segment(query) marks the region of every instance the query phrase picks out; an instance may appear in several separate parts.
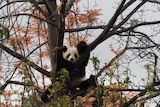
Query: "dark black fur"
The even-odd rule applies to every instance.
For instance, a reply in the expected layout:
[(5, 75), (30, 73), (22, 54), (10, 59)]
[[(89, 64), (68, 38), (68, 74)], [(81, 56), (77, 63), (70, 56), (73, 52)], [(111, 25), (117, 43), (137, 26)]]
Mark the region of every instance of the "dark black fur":
[(78, 96), (84, 96), (87, 92), (89, 88), (95, 88), (97, 86), (96, 83), (96, 79), (94, 75), (91, 75), (89, 79), (86, 80), (81, 82), (80, 84), (75, 87), (72, 87), (71, 92), (71, 99), (74, 99)]
[[(76, 68), (78, 68), (80, 72), (79, 76), (80, 75), (85, 76), (85, 67), (87, 66), (90, 55), (90, 52), (88, 52), (84, 60), (79, 63), (81, 64), (75, 64), (77, 65)], [(83, 55), (87, 49), (88, 47), (89, 46), (85, 43), (87, 42), (81, 41), (77, 44), (77, 49), (80, 55), (80, 56)], [(81, 58), (81, 57), (80, 57), (80, 58)]]
[[(93, 87), (97, 86), (96, 85), (95, 80), (95, 78), (92, 74), (89, 79), (82, 81), (79, 80), (85, 76), (85, 68), (87, 64), (89, 59), (90, 53), (87, 53), (87, 55), (81, 62), (77, 63), (72, 63), (64, 59), (62, 55), (63, 52), (67, 51), (67, 49), (66, 47), (62, 47), (64, 48), (58, 50), (57, 59), (58, 57), (57, 64), (57, 71), (59, 71), (62, 69), (60, 68), (65, 68), (69, 73), (70, 79), (66, 84), (67, 87), (65, 88), (67, 89), (66, 94), (68, 94), (68, 92), (71, 92), (71, 99), (77, 98), (75, 97), (78, 96), (85, 95), (85, 92), (86, 94), (88, 88)], [(44, 93), (41, 98), (42, 100), (43, 101), (47, 103), (48, 102), (50, 102), (53, 97), (51, 94), (50, 96), (51, 92), (49, 90), (53, 88), (52, 84)], [(77, 49), (81, 57), (81, 55), (83, 55), (86, 50), (88, 46), (86, 43), (87, 42), (82, 41), (77, 44)], [(59, 77), (58, 73), (57, 76), (58, 77)], [(79, 90), (76, 89), (79, 88)]]

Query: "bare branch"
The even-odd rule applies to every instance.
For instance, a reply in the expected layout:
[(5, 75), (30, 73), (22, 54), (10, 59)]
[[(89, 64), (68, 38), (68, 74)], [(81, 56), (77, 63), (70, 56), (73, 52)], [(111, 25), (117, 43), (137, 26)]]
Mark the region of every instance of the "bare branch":
[(123, 49), (123, 51), (121, 53), (117, 55), (113, 58), (112, 59), (105, 67), (104, 65), (102, 69), (101, 67), (101, 69), (98, 73), (97, 75), (96, 73), (96, 77), (99, 77), (103, 71), (104, 71), (109, 67), (111, 66), (114, 61), (126, 52), (126, 49)]
[(68, 14), (71, 8), (72, 7), (75, 0), (70, 0), (65, 10), (64, 18), (65, 17), (68, 15)]
[(49, 42), (47, 41), (43, 43), (38, 46), (27, 55), (27, 58), (29, 56), (39, 48), (46, 44), (47, 43)]
[(129, 6), (133, 4), (136, 0), (131, 0), (125, 4), (121, 12), (121, 13), (126, 10)]
[(77, 32), (86, 30), (91, 29), (103, 29), (107, 26), (105, 25), (100, 25), (98, 26), (88, 26), (80, 28), (72, 29), (66, 29), (65, 32), (69, 32), (69, 33), (73, 32)]
[(112, 33), (112, 35), (118, 33), (120, 33), (132, 30), (138, 27), (149, 25), (151, 25), (160, 24), (160, 21), (153, 21), (151, 22), (144, 22), (137, 24), (134, 26), (132, 26), (128, 28), (117, 31)]
[(0, 9), (1, 9), (7, 6), (8, 5), (15, 3), (16, 3), (20, 2), (18, 3), (23, 2), (27, 2), (23, 0), (15, 0), (11, 2), (9, 2), (0, 7)]
[(146, 97), (142, 98), (139, 100), (137, 100), (137, 102), (144, 101), (151, 99), (160, 95), (160, 92), (158, 91), (156, 92), (154, 92), (150, 95)]
[(153, 45), (155, 46), (151, 46), (139, 47), (128, 47), (126, 48), (131, 50), (132, 49), (137, 49), (135, 50), (140, 49), (148, 49), (153, 48), (158, 46)]
[(108, 33), (116, 21), (118, 17), (121, 13), (121, 11), (126, 1), (127, 0), (122, 0), (121, 4), (120, 4), (115, 13), (107, 25), (103, 31), (96, 40), (93, 41), (90, 45), (90, 50), (92, 50), (99, 44), (104, 41), (104, 37), (107, 35), (107, 39), (109, 37), (111, 36), (108, 35), (106, 34), (108, 34)]
[[(13, 84), (25, 86), (34, 86), (34, 84), (30, 83), (26, 83), (17, 81), (13, 81), (10, 80), (6, 81), (6, 83), (1, 87), (0, 88), (1, 88), (0, 93), (1, 95), (2, 93), (8, 84)], [(38, 92), (42, 93), (39, 89), (39, 88), (35, 86)]]
[(49, 77), (50, 77), (50, 72), (47, 71), (43, 69), (37, 65), (33, 62), (29, 60), (25, 57), (20, 54), (13, 51), (7, 47), (5, 46), (1, 43), (0, 44), (0, 48), (2, 49), (9, 54), (17, 58), (25, 63), (35, 69), (39, 72)]
[(160, 4), (160, 1), (158, 0), (148, 0), (148, 2), (153, 3)]
[[(128, 89), (114, 88), (107, 88), (107, 91), (122, 92), (131, 91), (137, 92), (141, 92), (147, 90), (145, 89)], [(151, 91), (158, 92), (160, 90), (158, 89), (153, 89), (155, 88), (151, 89)]]
[(38, 2), (34, 0), (26, 0), (29, 2), (33, 4), (34, 4), (34, 5), (36, 8), (37, 9), (46, 17), (47, 17), (47, 15), (38, 4)]
[(40, 16), (38, 16), (31, 14), (25, 13), (21, 13), (19, 14), (15, 14), (13, 15), (0, 17), (0, 19), (9, 18), (9, 17), (22, 16), (31, 16), (35, 18), (43, 21), (48, 23), (49, 24), (50, 24), (58, 28), (58, 26), (54, 23), (52, 22), (39, 17)]
[(131, 104), (134, 104), (139, 97), (140, 99), (140, 97), (145, 95), (148, 90), (152, 90), (154, 87), (155, 86), (160, 85), (160, 82), (156, 82), (158, 83), (153, 83), (145, 88), (145, 90), (136, 95), (128, 101), (122, 104), (120, 107), (127, 107)]
[[(130, 17), (141, 7), (147, 2), (147, 0), (143, 0), (138, 6), (137, 4), (137, 7), (132, 10), (127, 16), (127, 17), (122, 20), (117, 26), (115, 26), (111, 32), (114, 32), (119, 28), (121, 27), (119, 26), (121, 26), (126, 22), (127, 22)], [(107, 39), (107, 37), (103, 38), (106, 39)], [(112, 34), (113, 33), (111, 33), (111, 34)]]

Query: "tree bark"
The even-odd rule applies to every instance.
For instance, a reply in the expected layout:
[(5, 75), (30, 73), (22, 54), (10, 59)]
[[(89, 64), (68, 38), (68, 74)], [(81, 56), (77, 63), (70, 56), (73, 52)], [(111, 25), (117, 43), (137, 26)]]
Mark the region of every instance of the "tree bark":
[[(58, 47), (59, 35), (59, 16), (56, 9), (57, 7), (56, 0), (45, 0), (47, 9), (48, 11), (48, 17), (45, 18), (48, 20), (48, 21), (53, 23), (53, 25), (48, 23), (48, 37), (49, 49), (49, 53), (51, 65), (51, 70), (52, 82), (54, 83), (56, 79), (57, 62), (57, 52), (56, 47)], [(59, 97), (55, 94), (54, 97), (55, 100)], [(54, 26), (55, 25), (57, 26)]]

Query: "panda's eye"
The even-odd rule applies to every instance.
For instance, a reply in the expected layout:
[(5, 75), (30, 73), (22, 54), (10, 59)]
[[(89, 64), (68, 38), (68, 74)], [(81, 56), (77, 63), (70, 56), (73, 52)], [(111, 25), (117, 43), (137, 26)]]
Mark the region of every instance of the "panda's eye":
[(69, 53), (66, 58), (68, 59), (70, 55)]
[(75, 53), (75, 58), (77, 58), (77, 55)]

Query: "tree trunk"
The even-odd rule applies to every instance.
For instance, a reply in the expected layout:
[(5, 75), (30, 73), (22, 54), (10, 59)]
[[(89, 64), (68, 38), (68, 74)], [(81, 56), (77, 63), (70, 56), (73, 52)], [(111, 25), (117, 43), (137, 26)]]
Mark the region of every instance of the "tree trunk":
[[(49, 16), (46, 19), (50, 22), (54, 24), (52, 25), (53, 24), (48, 24), (48, 39), (49, 49), (49, 53), (51, 64), (51, 72), (52, 82), (54, 83), (56, 79), (57, 62), (57, 52), (56, 47), (60, 46), (59, 45), (58, 42), (59, 44), (59, 19), (60, 21), (59, 16), (57, 13), (56, 6), (56, 0), (46, 0), (46, 5), (48, 12)], [(55, 101), (57, 99), (58, 95), (55, 94), (54, 97)]]

